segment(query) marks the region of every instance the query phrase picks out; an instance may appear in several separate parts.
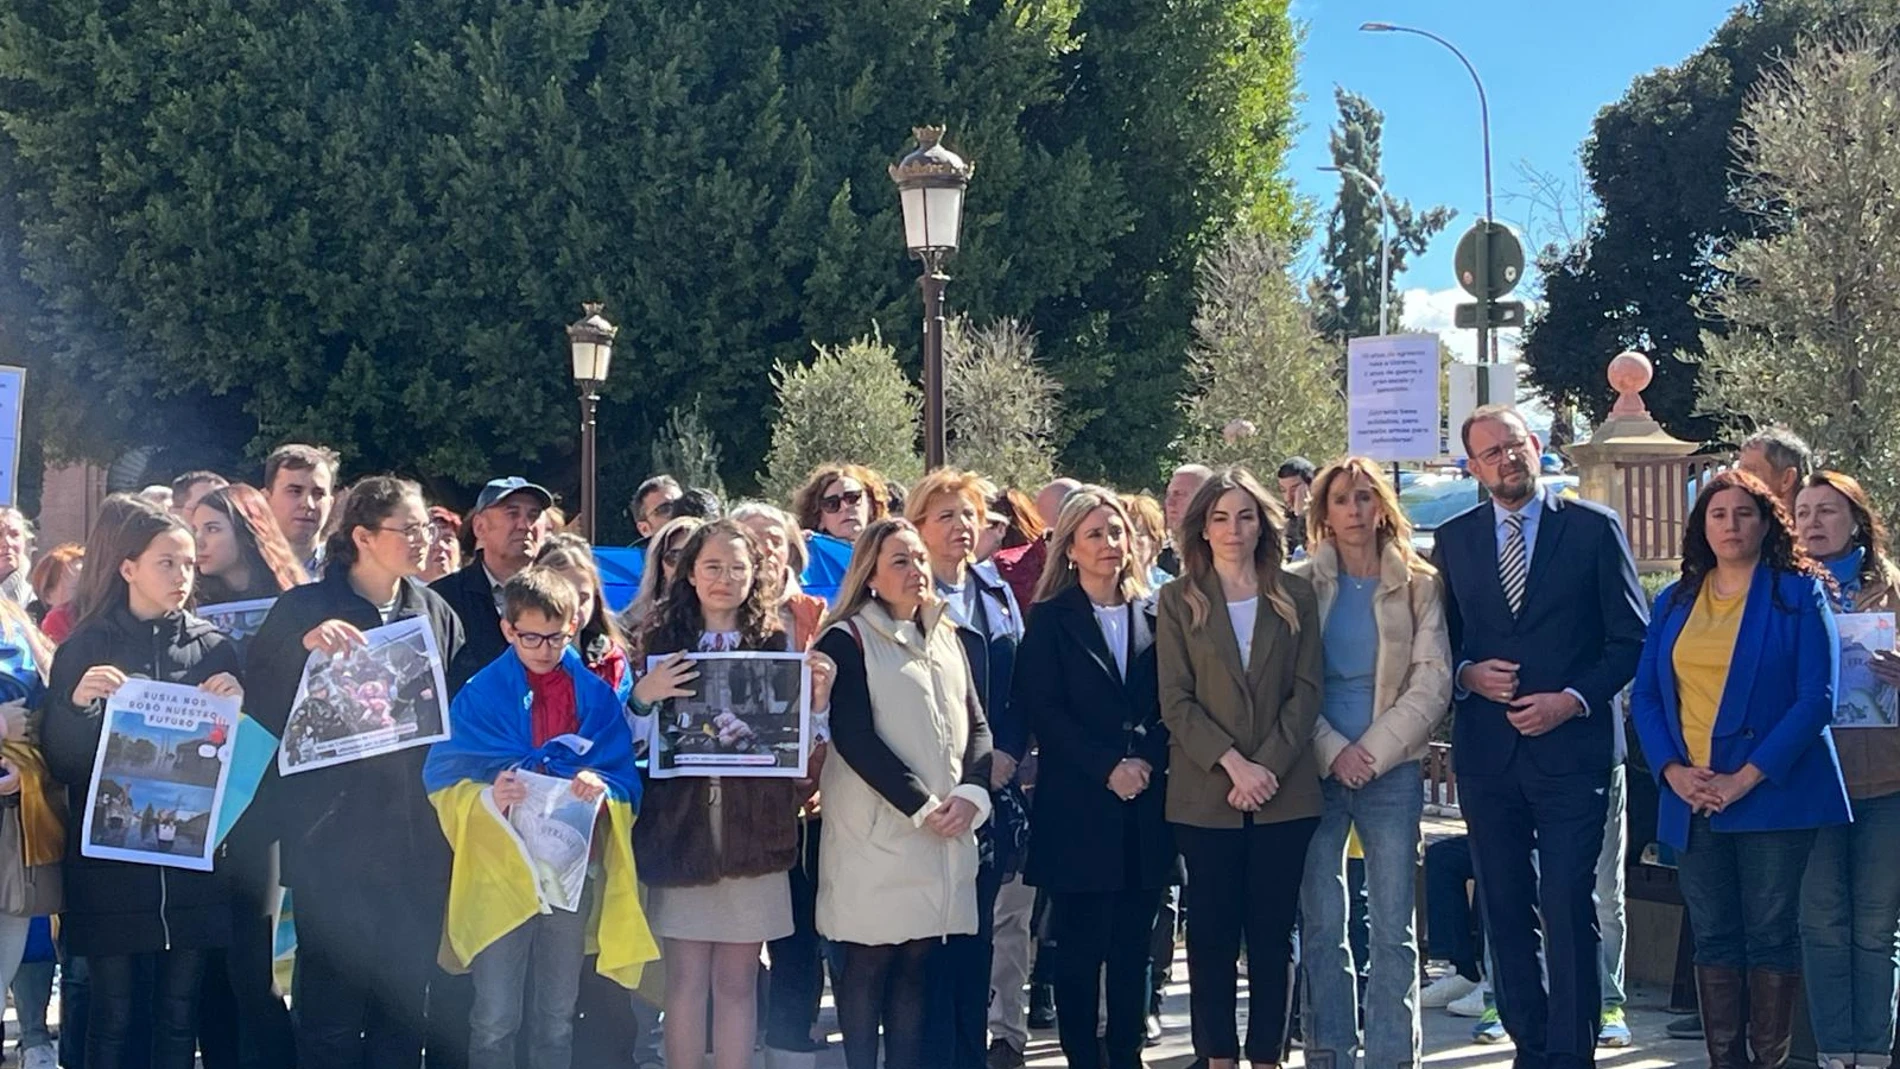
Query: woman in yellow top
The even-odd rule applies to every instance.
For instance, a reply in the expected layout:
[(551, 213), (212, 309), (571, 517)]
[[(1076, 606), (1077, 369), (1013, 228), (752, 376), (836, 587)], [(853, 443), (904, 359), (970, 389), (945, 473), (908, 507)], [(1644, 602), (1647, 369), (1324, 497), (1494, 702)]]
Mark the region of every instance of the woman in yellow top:
[(1680, 886), (1693, 928), (1700, 1009), (1712, 1069), (1777, 1069), (1786, 1063), (1800, 978), (1799, 908), (1802, 879), (1818, 828), (1848, 821), (1847, 796), (1830, 733), (1839, 654), (1825, 571), (1797, 544), (1787, 512), (1759, 480), (1737, 470), (1711, 479), (1691, 512), (1683, 542), (1683, 578), (1658, 596), (1632, 692), (1632, 715), (1650, 766), (1665, 786), (1659, 800), (1658, 837), (1678, 851)]

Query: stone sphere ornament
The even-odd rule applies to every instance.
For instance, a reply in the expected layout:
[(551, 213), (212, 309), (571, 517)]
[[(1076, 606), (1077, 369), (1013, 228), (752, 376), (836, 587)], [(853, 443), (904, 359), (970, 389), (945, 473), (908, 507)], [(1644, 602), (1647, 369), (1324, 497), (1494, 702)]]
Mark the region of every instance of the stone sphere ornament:
[(1618, 392), (1618, 397), (1610, 413), (1612, 417), (1628, 417), (1647, 418), (1649, 414), (1640, 394), (1653, 380), (1653, 365), (1649, 358), (1638, 352), (1625, 350), (1610, 361), (1607, 370), (1608, 383)]

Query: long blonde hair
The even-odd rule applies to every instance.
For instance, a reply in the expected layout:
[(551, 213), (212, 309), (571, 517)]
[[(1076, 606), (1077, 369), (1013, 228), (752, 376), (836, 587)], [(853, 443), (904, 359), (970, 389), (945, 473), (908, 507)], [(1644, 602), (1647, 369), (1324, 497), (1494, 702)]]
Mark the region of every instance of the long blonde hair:
[(703, 525), (705, 521), (695, 517), (677, 517), (663, 525), (649, 538), (645, 564), (639, 588), (634, 599), (624, 612), (619, 622), (622, 628), (629, 632), (634, 632), (665, 594), (660, 584), (664, 553), (669, 542), (683, 531), (689, 538), (692, 531)]
[[(916, 526), (902, 517), (888, 516), (868, 523), (854, 544), (851, 560), (834, 598), (832, 608), (820, 625), (821, 631), (854, 616), (874, 597), (870, 584), (885, 543), (895, 534), (907, 531), (921, 538)], [(927, 604), (936, 601), (934, 586), (926, 587), (925, 600)]]
[(1219, 470), (1207, 479), (1193, 497), (1182, 520), (1180, 547), (1185, 579), (1183, 594), (1189, 610), (1190, 630), (1199, 631), (1208, 621), (1212, 608), (1200, 582), (1214, 572), (1214, 563), (1206, 532), (1208, 515), (1223, 495), (1237, 490), (1252, 498), (1262, 525), (1253, 557), (1260, 593), (1295, 635), (1299, 630), (1298, 611), (1284, 585), (1282, 568), (1285, 540), (1284, 507), (1276, 496), (1269, 495), (1249, 470), (1236, 466)]
[(1381, 549), (1387, 544), (1396, 545), (1404, 559), (1409, 572), (1415, 575), (1436, 574), (1436, 569), (1417, 553), (1412, 543), (1413, 527), (1404, 513), (1397, 496), (1377, 462), (1362, 456), (1349, 456), (1334, 461), (1321, 471), (1313, 482), (1306, 520), (1309, 545), (1315, 546), (1331, 538), (1333, 533), (1327, 519), (1330, 495), (1335, 481), (1364, 477), (1371, 486), (1381, 512), (1377, 527), (1378, 543)]
[(1106, 507), (1123, 523), (1127, 540), (1118, 586), (1124, 599), (1132, 601), (1146, 594), (1148, 590), (1142, 562), (1138, 559), (1133, 542), (1136, 535), (1135, 526), (1120, 498), (1113, 490), (1097, 485), (1085, 485), (1069, 494), (1065, 499), (1050, 541), (1043, 572), (1034, 590), (1033, 602), (1038, 604), (1052, 599), (1079, 583), (1079, 574), (1069, 558), (1069, 552), (1082, 526), (1095, 511)]

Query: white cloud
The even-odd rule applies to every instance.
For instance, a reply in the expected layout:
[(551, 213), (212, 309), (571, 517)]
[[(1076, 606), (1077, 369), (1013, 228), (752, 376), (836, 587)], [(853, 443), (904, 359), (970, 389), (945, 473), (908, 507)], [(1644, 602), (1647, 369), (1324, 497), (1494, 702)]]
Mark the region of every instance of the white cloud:
[[(1458, 304), (1471, 302), (1472, 298), (1461, 289), (1451, 287), (1435, 290), (1416, 288), (1403, 290), (1404, 312), (1402, 325), (1407, 331), (1437, 333), (1457, 359), (1466, 362), (1475, 362), (1477, 351), (1476, 331), (1454, 327), (1455, 308)], [(1517, 360), (1522, 344), (1522, 330), (1504, 330), (1497, 332), (1497, 353), (1500, 361)], [(1530, 302), (1533, 314), (1536, 310), (1535, 302)]]

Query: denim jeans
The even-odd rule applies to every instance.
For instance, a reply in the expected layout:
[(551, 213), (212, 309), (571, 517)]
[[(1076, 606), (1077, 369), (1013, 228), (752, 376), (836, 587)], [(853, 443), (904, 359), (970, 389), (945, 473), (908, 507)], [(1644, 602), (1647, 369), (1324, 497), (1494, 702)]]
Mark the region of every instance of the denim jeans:
[(1356, 828), (1364, 853), (1368, 905), (1370, 974), (1365, 996), (1365, 1054), (1368, 1067), (1418, 1066), (1420, 1055), (1418, 956), (1415, 923), (1415, 880), (1420, 851), (1420, 823), (1423, 805), (1422, 776), (1417, 762), (1400, 765), (1356, 791), (1329, 777), (1321, 783), (1325, 805), (1307, 856), (1301, 895), (1301, 951), (1306, 980), (1303, 1010), (1307, 1065), (1320, 1069), (1351, 1067), (1360, 1044), (1357, 974), (1349, 941), (1346, 857), (1349, 833)]
[(1601, 940), (1599, 950), (1599, 973), (1603, 1009), (1621, 1008), (1625, 1004), (1626, 862), (1628, 843), (1627, 807), (1627, 767), (1620, 764), (1612, 770), (1607, 791), (1608, 811), (1606, 819), (1603, 845), (1598, 859), (1595, 895), (1596, 912)]
[(573, 1050), (573, 1020), (585, 956), (586, 928), (591, 904), (584, 898), (578, 911), (557, 910), (532, 917), (477, 954), (471, 964), (475, 998), (470, 1023), (470, 1069), (515, 1069), (517, 1036), (523, 1025), (524, 993), (528, 1009), (528, 1062), (531, 1069), (570, 1069)]
[(1801, 924), (1804, 970), (1816, 1047), (1822, 1058), (1833, 1057), (1865, 1067), (1887, 1066), (1895, 1037), (1896, 980), (1900, 975), (1900, 794), (1853, 800), (1853, 823), (1818, 830), (1802, 888)]
[(1715, 832), (1705, 816), (1691, 819), (1687, 850), (1678, 855), (1679, 888), (1689, 913), (1695, 940), (1695, 963), (1699, 966), (1740, 970), (1761, 969), (1785, 974), (1801, 970), (1799, 919), (1803, 875), (1815, 837), (1814, 829), (1734, 832)]
[(53, 1038), (47, 1022), (57, 962), (24, 962), (15, 974), (12, 990), (19, 1026), (18, 1050), (23, 1052), (37, 1047), (53, 1045)]

